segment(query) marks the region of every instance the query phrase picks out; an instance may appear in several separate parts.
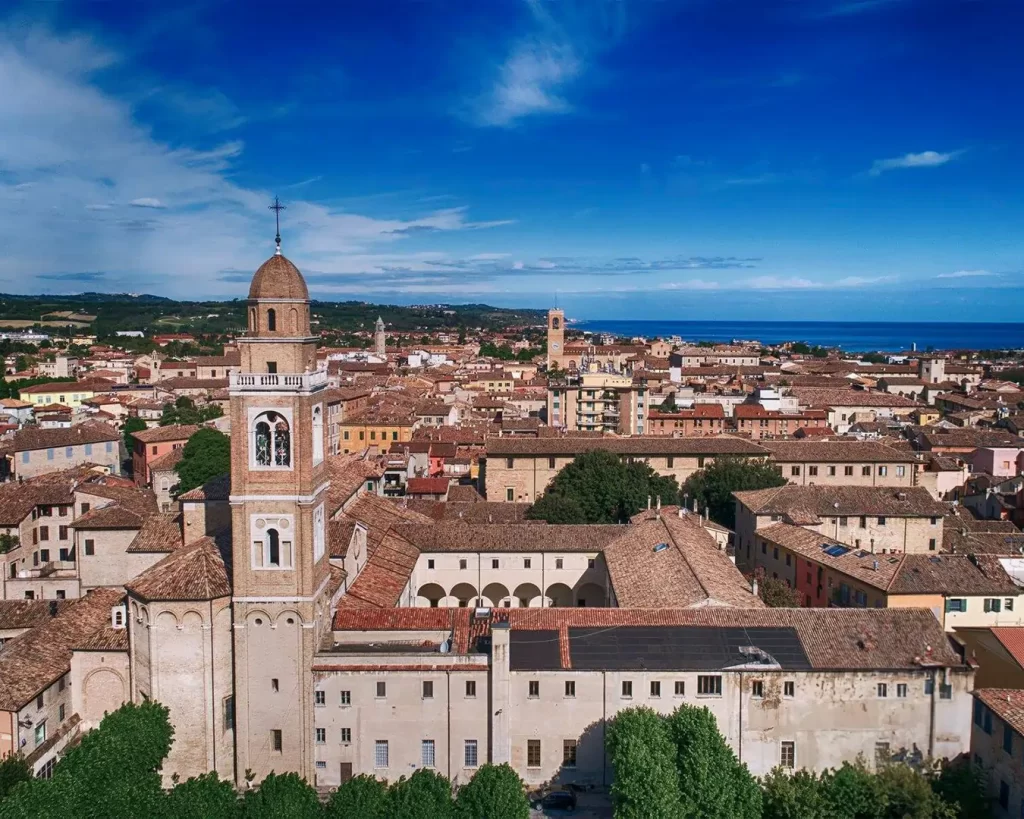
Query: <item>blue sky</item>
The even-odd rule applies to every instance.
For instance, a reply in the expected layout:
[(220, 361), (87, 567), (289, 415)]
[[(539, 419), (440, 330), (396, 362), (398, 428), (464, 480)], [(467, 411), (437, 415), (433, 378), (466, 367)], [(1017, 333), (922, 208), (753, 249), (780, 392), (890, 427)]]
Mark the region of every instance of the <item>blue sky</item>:
[(693, 0), (689, 2), (409, 2), (395, 3), (133, 2), (8, 3), (0, 24), (0, 291), (19, 292), (136, 291), (180, 297), (243, 297), (251, 273), (273, 249), (272, 195), (283, 198), (284, 251), (305, 273), (314, 298), (382, 300), (401, 303), (451, 301), (546, 307), (556, 302), (579, 318), (1018, 320), (1024, 303), (1024, 108), (1019, 104), (1024, 68), (1019, 56), (1024, 4), (997, 0)]

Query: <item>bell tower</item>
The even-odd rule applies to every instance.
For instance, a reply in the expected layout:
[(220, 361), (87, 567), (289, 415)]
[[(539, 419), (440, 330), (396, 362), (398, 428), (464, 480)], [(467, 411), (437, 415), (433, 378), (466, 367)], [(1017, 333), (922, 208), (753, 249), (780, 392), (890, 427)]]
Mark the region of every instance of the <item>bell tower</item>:
[(325, 500), (329, 484), (325, 458), (325, 409), (322, 392), (327, 388), (327, 371), (316, 369), (316, 338), (310, 335), (310, 305), (307, 287), (298, 269), (281, 254), (279, 231), (276, 253), (258, 269), (251, 283), (248, 301), (248, 333), (238, 341), (242, 368), (230, 378), (233, 619), (235, 698), (234, 709), (237, 784), (243, 785), (246, 770), (253, 771), (258, 782), (270, 772), (295, 771), (314, 782), (313, 691), (312, 660), (319, 638), (330, 625), (329, 567), (326, 552)]
[(561, 367), (564, 354), (564, 311), (560, 309), (552, 309), (548, 311), (547, 326), (547, 339), (548, 345), (547, 365), (550, 370), (554, 366)]

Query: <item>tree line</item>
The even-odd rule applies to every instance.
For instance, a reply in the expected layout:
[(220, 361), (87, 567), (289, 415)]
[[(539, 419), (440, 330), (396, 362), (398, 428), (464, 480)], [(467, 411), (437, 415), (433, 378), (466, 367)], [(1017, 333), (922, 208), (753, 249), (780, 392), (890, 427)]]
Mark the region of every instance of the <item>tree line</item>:
[(980, 770), (968, 764), (912, 766), (903, 762), (881, 759), (873, 772), (860, 760), (817, 774), (812, 771), (777, 768), (759, 780), (737, 758), (717, 728), (716, 718), (708, 709), (683, 704), (668, 717), (643, 706), (622, 710), (608, 726), (605, 746), (615, 773), (611, 791), (615, 819), (987, 819), (990, 815)]
[(349, 780), (322, 802), (315, 789), (296, 773), (270, 774), (259, 783), (250, 785), (241, 796), (233, 785), (212, 772), (175, 783), (168, 789), (162, 786), (160, 769), (170, 750), (174, 734), (165, 706), (148, 700), (140, 705), (130, 703), (109, 714), (56, 764), (49, 779), (34, 778), (21, 755), (11, 755), (0, 761), (0, 819), (135, 819), (140, 816), (149, 819), (529, 819), (529, 806), (522, 781), (509, 765), (482, 765), (468, 783), (456, 789), (444, 775), (425, 767), (390, 784), (365, 775)]

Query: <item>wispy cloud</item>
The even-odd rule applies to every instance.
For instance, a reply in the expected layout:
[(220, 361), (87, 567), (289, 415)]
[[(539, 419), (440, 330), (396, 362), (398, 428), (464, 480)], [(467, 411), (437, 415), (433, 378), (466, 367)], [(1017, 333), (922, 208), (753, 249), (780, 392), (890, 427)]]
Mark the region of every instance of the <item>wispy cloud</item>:
[(527, 40), (516, 45), (500, 68), (494, 86), (476, 105), (476, 119), (480, 125), (504, 127), (515, 125), (519, 120), (530, 115), (568, 112), (572, 108), (562, 94), (563, 87), (578, 77), (583, 69), (582, 61), (569, 43), (560, 43), (547, 40)]
[(138, 208), (163, 209), (167, 206), (158, 199), (153, 197), (142, 197), (134, 199), (130, 202), (130, 206)]
[(322, 180), (324, 176), (320, 175), (316, 175), (297, 182), (286, 185), (282, 187), (282, 190), (293, 189), (306, 186)]
[(781, 178), (780, 174), (769, 172), (750, 176), (729, 178), (724, 180), (722, 184), (729, 186), (752, 186), (772, 183), (777, 181)]
[(943, 153), (930, 150), (918, 153), (908, 153), (900, 157), (879, 160), (875, 160), (868, 173), (873, 176), (877, 176), (887, 171), (895, 169), (933, 167), (944, 165), (960, 156), (965, 151), (962, 149), (954, 151)]
[[(832, 4), (823, 10), (819, 8), (811, 15), (817, 17), (849, 17), (879, 11), (887, 7), (902, 5), (910, 0), (844, 0)], [(816, 5), (819, 0), (812, 0)]]
[(938, 279), (957, 279), (983, 277), (990, 277), (998, 274), (982, 269), (975, 270), (962, 270), (940, 274), (935, 277)]

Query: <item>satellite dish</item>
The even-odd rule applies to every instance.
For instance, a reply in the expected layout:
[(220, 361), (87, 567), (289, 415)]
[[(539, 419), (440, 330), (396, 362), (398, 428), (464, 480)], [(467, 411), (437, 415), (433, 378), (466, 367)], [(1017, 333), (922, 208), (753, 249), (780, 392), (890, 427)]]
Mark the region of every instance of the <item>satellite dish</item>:
[(439, 647), (439, 651), (441, 654), (445, 654), (449, 653), (450, 649), (450, 641), (446, 639), (446, 640), (442, 641)]

